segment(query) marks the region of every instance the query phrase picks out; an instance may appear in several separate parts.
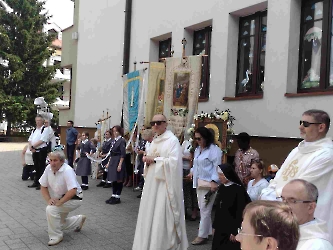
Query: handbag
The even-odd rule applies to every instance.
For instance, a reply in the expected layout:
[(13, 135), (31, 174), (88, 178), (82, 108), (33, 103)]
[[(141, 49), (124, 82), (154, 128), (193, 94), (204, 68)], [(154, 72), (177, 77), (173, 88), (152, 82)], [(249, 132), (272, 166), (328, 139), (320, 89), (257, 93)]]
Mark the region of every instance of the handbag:
[(211, 187), (211, 183), (207, 181), (199, 179), (198, 180), (198, 188), (203, 189), (210, 189)]

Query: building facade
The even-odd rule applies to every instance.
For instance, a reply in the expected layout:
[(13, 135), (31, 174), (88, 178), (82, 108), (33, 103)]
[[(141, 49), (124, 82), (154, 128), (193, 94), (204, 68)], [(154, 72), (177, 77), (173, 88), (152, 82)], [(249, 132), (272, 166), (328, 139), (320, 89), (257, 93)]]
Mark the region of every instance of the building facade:
[[(248, 132), (253, 138), (253, 145), (269, 163), (281, 164), (286, 155), (299, 141), (299, 121), (303, 111), (310, 109), (323, 109), (332, 116), (333, 92), (333, 65), (331, 53), (332, 0), (254, 0), (242, 1), (238, 0), (184, 1), (169, 0), (167, 4), (159, 1), (149, 0), (143, 2), (133, 1), (131, 14), (130, 71), (134, 70), (134, 61), (138, 62), (137, 68), (144, 67), (139, 61), (158, 61), (162, 56), (167, 57), (173, 51), (173, 57), (182, 57), (182, 38), (186, 39), (186, 55), (203, 54), (207, 55), (203, 61), (204, 74), (198, 112), (213, 112), (217, 107), (221, 110), (229, 109), (236, 118), (234, 129), (236, 134), (240, 132)], [(124, 17), (125, 1), (117, 0), (101, 0), (93, 6), (86, 1), (75, 0), (74, 26), (63, 32), (63, 45), (62, 66), (72, 67), (71, 100), (70, 110), (60, 112), (60, 125), (64, 125), (70, 117), (78, 126), (94, 127), (103, 110), (110, 109), (112, 125), (119, 124), (121, 118), (122, 72), (124, 34)], [(263, 155), (272, 154), (270, 158)], [(275, 155), (269, 152), (276, 150)], [(333, 135), (332, 129), (328, 135)]]

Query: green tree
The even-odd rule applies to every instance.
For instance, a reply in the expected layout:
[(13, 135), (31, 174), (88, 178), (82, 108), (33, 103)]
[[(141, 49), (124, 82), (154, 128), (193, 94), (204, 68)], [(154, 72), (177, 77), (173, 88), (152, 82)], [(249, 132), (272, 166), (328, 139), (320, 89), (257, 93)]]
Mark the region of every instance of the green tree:
[(58, 66), (45, 66), (45, 63), (54, 52), (51, 46), (54, 36), (43, 33), (43, 26), (46, 24), (50, 17), (44, 8), (45, 1), (33, 0), (0, 0), (5, 2), (13, 11), (9, 11), (0, 4), (0, 119), (6, 119), (8, 123), (7, 135), (10, 135), (12, 127), (25, 121), (28, 126), (34, 126), (34, 117), (36, 113), (36, 108), (33, 102), (36, 97), (43, 96), (46, 102), (51, 103), (59, 96), (59, 87), (61, 83), (50, 83)]

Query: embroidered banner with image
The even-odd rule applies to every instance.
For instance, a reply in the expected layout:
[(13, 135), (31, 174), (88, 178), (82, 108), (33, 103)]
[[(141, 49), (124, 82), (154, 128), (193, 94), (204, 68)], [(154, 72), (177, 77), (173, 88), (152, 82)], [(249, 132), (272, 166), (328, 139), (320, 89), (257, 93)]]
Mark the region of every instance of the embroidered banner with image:
[(123, 115), (124, 133), (131, 132), (138, 120), (143, 120), (143, 112), (144, 102), (143, 104), (144, 96), (143, 98), (144, 92), (143, 80), (144, 76), (144, 70), (138, 70), (140, 71), (135, 71), (127, 74), (123, 76)]
[(197, 110), (201, 76), (202, 59), (201, 56), (192, 56), (184, 58), (166, 58), (166, 79), (165, 84), (164, 107), (163, 113), (168, 118), (169, 127), (179, 139), (186, 129), (190, 128), (193, 122), (193, 118)]
[(163, 114), (163, 108), (165, 81), (165, 64), (158, 62), (151, 62), (149, 69), (149, 76), (148, 80), (147, 93), (150, 93), (146, 96), (145, 115), (144, 124), (147, 128), (151, 125), (149, 123), (155, 114)]

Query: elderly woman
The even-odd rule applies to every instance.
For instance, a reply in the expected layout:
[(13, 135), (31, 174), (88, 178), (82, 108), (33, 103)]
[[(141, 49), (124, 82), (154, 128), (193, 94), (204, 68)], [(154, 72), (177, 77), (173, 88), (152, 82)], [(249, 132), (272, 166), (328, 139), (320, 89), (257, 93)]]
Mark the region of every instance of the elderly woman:
[(299, 228), (297, 220), (290, 207), (285, 203), (274, 201), (254, 201), (247, 205), (244, 211), (242, 226), (238, 231), (236, 239), (241, 245), (241, 250), (271, 250), (275, 249), (282, 250), (296, 250), (299, 238)]
[[(214, 144), (214, 138), (211, 132), (206, 127), (200, 127), (195, 130), (195, 139), (198, 145), (194, 153), (193, 166), (189, 177), (193, 177), (193, 187), (197, 189), (198, 204), (200, 211), (200, 223), (198, 235), (191, 243), (193, 245), (201, 245), (207, 243), (209, 235), (212, 235), (212, 227), (211, 212), (215, 198), (215, 193), (218, 187), (219, 179), (217, 171), (217, 167), (221, 162), (222, 152), (219, 147)], [(208, 202), (205, 197), (208, 191), (213, 193)]]
[(252, 159), (251, 161), (251, 165), (250, 172), (252, 180), (250, 180), (247, 187), (247, 191), (252, 201), (257, 200), (258, 200), (262, 190), (268, 186), (269, 185), (268, 181), (264, 178), (263, 177), (265, 168), (264, 163), (261, 159)]

